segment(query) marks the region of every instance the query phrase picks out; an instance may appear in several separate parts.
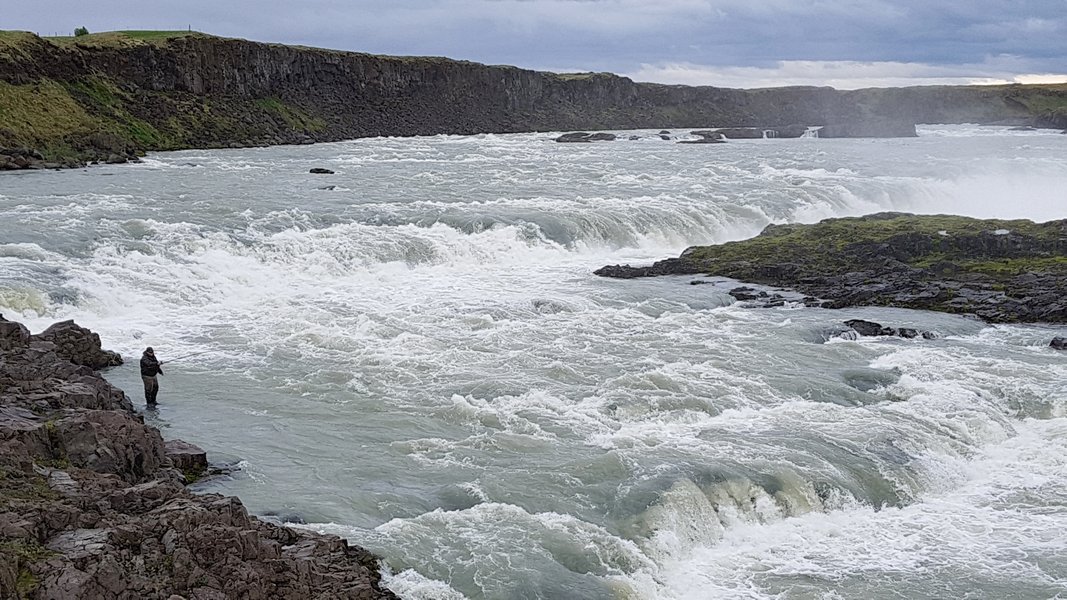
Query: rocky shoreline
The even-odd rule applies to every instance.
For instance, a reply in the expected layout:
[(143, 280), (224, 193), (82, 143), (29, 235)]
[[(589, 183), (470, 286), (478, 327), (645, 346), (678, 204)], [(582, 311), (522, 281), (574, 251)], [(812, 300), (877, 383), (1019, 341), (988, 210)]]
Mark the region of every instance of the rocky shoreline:
[(118, 354), (102, 350), (98, 336), (70, 322), (59, 323), (38, 335), (0, 316), (0, 598), (52, 599), (69, 598), (89, 599), (218, 600), (229, 598), (262, 599), (391, 599), (397, 596), (381, 586), (378, 557), (337, 537), (284, 527), (252, 517), (237, 498), (189, 492), (184, 483), (203, 474), (208, 462), (200, 449), (179, 440), (164, 441), (157, 429), (146, 425), (127, 396), (94, 370), (122, 363)]
[(628, 265), (605, 266), (594, 273), (603, 277), (630, 278), (669, 275), (703, 275), (727, 277), (744, 282), (792, 289), (809, 296), (802, 300), (806, 305), (833, 308), (864, 306), (889, 306), (974, 315), (990, 323), (1067, 323), (1067, 219), (1038, 224), (1025, 220), (983, 220), (943, 215), (920, 216), (900, 213), (881, 213), (862, 217), (825, 220), (813, 225), (769, 225), (754, 239), (711, 246), (690, 247), (679, 256), (639, 268)]

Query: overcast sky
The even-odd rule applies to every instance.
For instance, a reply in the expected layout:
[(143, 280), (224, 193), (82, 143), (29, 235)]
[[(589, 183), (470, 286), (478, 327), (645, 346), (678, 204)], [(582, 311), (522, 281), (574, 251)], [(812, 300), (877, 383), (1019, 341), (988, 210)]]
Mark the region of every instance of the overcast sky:
[(84, 25), (93, 32), (120, 29), (186, 29), (242, 38), (387, 54), (440, 56), (553, 71), (611, 71), (642, 81), (740, 87), (791, 85), (830, 85), (841, 88), (917, 84), (1067, 81), (1067, 0), (347, 0), (91, 0), (0, 0), (0, 28), (31, 30), (46, 36)]

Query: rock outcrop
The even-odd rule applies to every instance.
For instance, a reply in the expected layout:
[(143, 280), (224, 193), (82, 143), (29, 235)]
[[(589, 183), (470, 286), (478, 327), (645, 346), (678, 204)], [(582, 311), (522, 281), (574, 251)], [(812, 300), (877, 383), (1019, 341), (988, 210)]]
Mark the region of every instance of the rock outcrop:
[(33, 337), (23, 326), (0, 318), (0, 597), (35, 599), (217, 599), (396, 598), (381, 586), (377, 557), (338, 538), (284, 527), (250, 516), (237, 498), (192, 493), (184, 487), (182, 470), (193, 472), (204, 465), (203, 453), (190, 444), (163, 441), (157, 429), (146, 426), (123, 392), (108, 383), (86, 364), (77, 364), (70, 359), (102, 364), (97, 336), (67, 321)]
[(983, 220), (941, 215), (919, 216), (896, 213), (883, 213), (864, 217), (826, 220), (814, 225), (770, 225), (757, 237), (740, 242), (688, 248), (680, 257), (659, 261), (649, 267), (609, 266), (596, 271), (597, 275), (620, 278), (703, 273), (771, 286), (791, 288), (822, 300), (821, 305), (830, 308), (871, 305), (904, 307), (974, 315), (990, 322), (1067, 322), (1067, 220), (1036, 224), (1030, 221)]
[(120, 161), (143, 151), (310, 143), (382, 135), (391, 136), (658, 128), (757, 128), (762, 132), (770, 123), (777, 137), (797, 137), (807, 129), (776, 124), (821, 125), (820, 136), (913, 136), (915, 123), (1005, 122), (1063, 128), (1067, 86), (974, 86), (852, 90), (806, 87), (747, 90), (648, 84), (605, 73), (557, 74), (429, 57), (389, 57), (225, 39), (193, 32), (163, 32), (147, 37), (118, 33), (44, 39), (27, 32), (0, 32), (0, 108), (9, 117), (0, 129), (0, 147), (35, 153), (34, 162), (0, 151), (0, 168), (26, 168), (26, 164), (67, 166), (88, 160)]
[(68, 320), (53, 325), (33, 338), (54, 344), (57, 355), (78, 365), (86, 366), (97, 370), (112, 366), (117, 366), (123, 364), (121, 356), (117, 352), (103, 350), (99, 335), (77, 325), (72, 321)]
[(587, 143), (599, 141), (614, 141), (618, 137), (614, 134), (601, 132), (595, 133), (579, 132), (565, 133), (554, 140), (561, 143)]

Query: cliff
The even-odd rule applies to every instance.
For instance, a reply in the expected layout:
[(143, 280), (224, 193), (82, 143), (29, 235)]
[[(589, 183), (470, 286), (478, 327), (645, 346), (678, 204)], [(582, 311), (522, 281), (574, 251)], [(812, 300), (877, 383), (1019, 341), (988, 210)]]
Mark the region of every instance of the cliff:
[(377, 558), (366, 550), (350, 546), (342, 539), (276, 525), (251, 517), (237, 498), (191, 493), (183, 483), (202, 472), (207, 463), (202, 451), (176, 440), (165, 442), (156, 428), (145, 425), (127, 397), (93, 370), (121, 362), (117, 354), (101, 351), (99, 337), (71, 322), (57, 324), (38, 336), (0, 316), (0, 598), (51, 599), (55, 598), (168, 600), (240, 598), (302, 600), (308, 598), (396, 599), (395, 595), (381, 587)]
[(88, 158), (117, 160), (148, 150), (303, 143), (383, 135), (396, 136), (599, 129), (809, 125), (825, 127), (824, 136), (914, 136), (914, 123), (996, 122), (1067, 127), (1067, 86), (931, 87), (846, 91), (803, 87), (749, 90), (645, 84), (610, 74), (557, 74), (429, 57), (392, 57), (226, 39), (192, 32), (115, 32), (71, 38), (42, 38), (26, 32), (0, 32), (0, 148), (21, 148), (8, 154), (10, 164), (45, 160), (73, 162)]
[(770, 225), (755, 238), (718, 245), (689, 247), (680, 257), (660, 261), (649, 267), (606, 266), (595, 273), (606, 277), (629, 278), (677, 274), (710, 274), (752, 283), (791, 288), (810, 295), (805, 304), (830, 308), (876, 305), (970, 314), (995, 323), (1036, 322), (1067, 323), (1067, 219), (1038, 224), (1025, 220), (985, 220), (943, 215), (921, 216), (897, 213), (882, 213), (858, 218), (828, 219), (813, 225)]

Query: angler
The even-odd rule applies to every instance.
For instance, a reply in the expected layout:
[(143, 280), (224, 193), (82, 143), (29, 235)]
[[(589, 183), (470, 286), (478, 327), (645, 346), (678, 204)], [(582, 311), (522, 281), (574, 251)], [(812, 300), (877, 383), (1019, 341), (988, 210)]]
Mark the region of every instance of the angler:
[(155, 406), (159, 387), (156, 375), (164, 374), (161, 367), (162, 363), (156, 359), (153, 348), (149, 347), (145, 349), (140, 361), (140, 369), (145, 391), (146, 404), (149, 406)]

